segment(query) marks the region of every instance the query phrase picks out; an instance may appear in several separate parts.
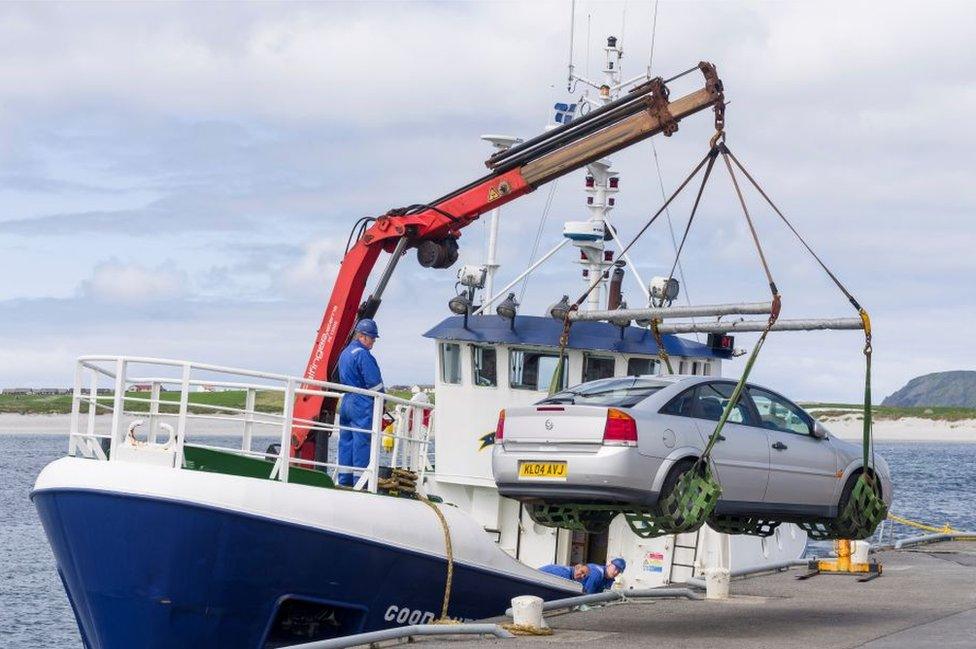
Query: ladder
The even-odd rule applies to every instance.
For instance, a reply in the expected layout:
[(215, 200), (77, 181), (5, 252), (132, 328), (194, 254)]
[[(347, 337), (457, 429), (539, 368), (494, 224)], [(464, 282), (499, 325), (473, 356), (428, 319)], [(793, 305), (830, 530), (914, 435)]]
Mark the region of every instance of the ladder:
[(673, 542), (668, 583), (684, 582), (695, 576), (700, 533), (700, 528), (692, 532), (673, 535)]

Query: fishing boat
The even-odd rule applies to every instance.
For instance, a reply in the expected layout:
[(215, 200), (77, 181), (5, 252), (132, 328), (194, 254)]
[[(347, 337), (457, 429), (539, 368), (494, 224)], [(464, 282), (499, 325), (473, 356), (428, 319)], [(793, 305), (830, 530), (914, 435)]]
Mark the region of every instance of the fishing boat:
[[(676, 129), (679, 120), (707, 108), (724, 109), (721, 84), (710, 63), (693, 67), (705, 76), (704, 87), (672, 101), (662, 79), (637, 79), (632, 92), (621, 93), (620, 50), (611, 37), (606, 50), (605, 80), (587, 115), (567, 121), (568, 107), (557, 107), (561, 125), (525, 142), (505, 136), (485, 136), (495, 148), (488, 176), (428, 204), (394, 210), (355, 229), (305, 375), (293, 376), (186, 361), (128, 356), (89, 356), (79, 359), (75, 372), (68, 454), (41, 471), (32, 494), (86, 647), (274, 647), (441, 619), (472, 620), (501, 614), (515, 595), (554, 599), (580, 593), (580, 585), (535, 570), (545, 563), (604, 562), (612, 556), (624, 556), (631, 566), (618, 580), (618, 588), (650, 587), (691, 579), (709, 565), (756, 567), (802, 556), (807, 536), (793, 525), (783, 525), (770, 538), (732, 537), (709, 530), (649, 539), (636, 536), (619, 520), (601, 535), (537, 526), (518, 503), (498, 496), (490, 471), (491, 434), (500, 408), (535, 402), (546, 395), (561, 355), (567, 359), (561, 380), (570, 384), (601, 377), (659, 373), (660, 348), (644, 322), (578, 323), (564, 341), (564, 327), (549, 314), (521, 315), (512, 287), (565, 248), (576, 248), (573, 260), (590, 290), (583, 309), (620, 308), (624, 273), (633, 273), (644, 299), (672, 303), (679, 287), (671, 276), (645, 282), (624, 253), (610, 218), (620, 180), (607, 156), (629, 144)], [(353, 388), (328, 379), (335, 359), (356, 319), (375, 315), (391, 273), (409, 246), (417, 249), (420, 265), (442, 269), (455, 263), (458, 230), (489, 212), (491, 245), (484, 265), (461, 268), (458, 294), (450, 298), (452, 314), (425, 334), (435, 343), (433, 403), (422, 390), (408, 400), (379, 390)], [(560, 242), (496, 292), (495, 244), (500, 206), (576, 168), (582, 168), (589, 218), (566, 223)], [(335, 473), (354, 469), (339, 464), (324, 442), (340, 430), (336, 404), (351, 393), (373, 398), (370, 464), (357, 470), (354, 488), (337, 488)], [(660, 340), (682, 373), (719, 376), (735, 350), (730, 336), (713, 336), (707, 344), (667, 334)], [(384, 250), (390, 259), (368, 299), (357, 306), (370, 271)], [(202, 388), (241, 391), (243, 404), (220, 403), (197, 397)], [(392, 412), (392, 424), (383, 425), (383, 411)]]

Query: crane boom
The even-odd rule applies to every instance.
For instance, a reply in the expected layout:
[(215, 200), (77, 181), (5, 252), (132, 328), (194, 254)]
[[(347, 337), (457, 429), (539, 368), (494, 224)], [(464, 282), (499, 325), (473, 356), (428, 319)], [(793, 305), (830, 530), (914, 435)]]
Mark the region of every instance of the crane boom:
[[(670, 102), (668, 88), (660, 77), (634, 88), (630, 93), (562, 126), (494, 155), (487, 162), (489, 174), (432, 202), (391, 211), (375, 219), (344, 256), (304, 374), (307, 379), (326, 380), (331, 374), (357, 320), (375, 315), (387, 282), (407, 246), (417, 247), (420, 265), (446, 269), (456, 260), (459, 231), (485, 213), (530, 192), (544, 184), (658, 133), (674, 134), (679, 120), (712, 106), (720, 125), (724, 109), (723, 87), (714, 65), (702, 61), (696, 68), (704, 74), (705, 86)], [(294, 416), (298, 422), (320, 419), (325, 399), (320, 395), (303, 395), (295, 401)], [(296, 422), (292, 436), (292, 456), (314, 460), (315, 448), (307, 426)], [(370, 274), (383, 250), (392, 255), (374, 293), (360, 304)]]

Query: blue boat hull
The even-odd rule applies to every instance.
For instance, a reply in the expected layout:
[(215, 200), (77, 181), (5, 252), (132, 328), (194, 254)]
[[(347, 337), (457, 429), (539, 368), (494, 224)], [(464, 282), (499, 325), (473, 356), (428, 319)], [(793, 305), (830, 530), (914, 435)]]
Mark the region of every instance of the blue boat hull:
[[(440, 614), (446, 579), (445, 559), (372, 541), (234, 511), (179, 502), (96, 491), (55, 489), (36, 491), (32, 496), (52, 548), (84, 641), (89, 649), (224, 647), (243, 648), (269, 647), (429, 621)], [(567, 596), (567, 591), (456, 562), (449, 613), (452, 618), (477, 619), (503, 614), (513, 596), (529, 594), (549, 599)]]

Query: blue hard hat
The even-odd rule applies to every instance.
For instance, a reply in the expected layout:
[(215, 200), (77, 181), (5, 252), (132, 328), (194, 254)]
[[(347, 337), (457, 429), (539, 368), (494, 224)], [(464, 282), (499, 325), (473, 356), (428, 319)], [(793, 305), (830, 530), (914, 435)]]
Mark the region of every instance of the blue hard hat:
[(622, 558), (618, 557), (613, 559), (610, 563), (618, 568), (619, 572), (624, 572), (626, 567), (626, 561)]
[(365, 318), (358, 321), (355, 328), (355, 332), (360, 333), (375, 338), (379, 338), (377, 325), (373, 319)]

